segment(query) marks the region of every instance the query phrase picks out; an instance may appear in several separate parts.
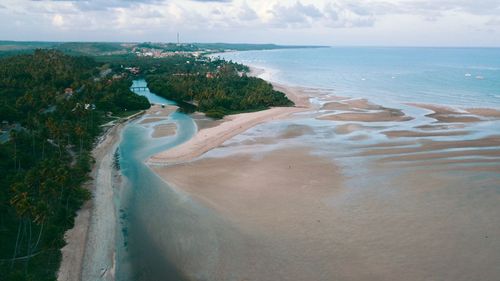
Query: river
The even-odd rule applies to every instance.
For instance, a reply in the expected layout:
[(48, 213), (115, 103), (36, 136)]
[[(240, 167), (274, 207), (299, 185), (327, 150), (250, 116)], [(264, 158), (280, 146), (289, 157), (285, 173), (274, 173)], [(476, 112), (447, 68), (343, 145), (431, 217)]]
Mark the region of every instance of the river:
[[(121, 172), (123, 176), (123, 187), (117, 203), (120, 218), (119, 225), (121, 232), (117, 240), (116, 279), (120, 281), (137, 280), (184, 280), (180, 272), (189, 272), (203, 279), (206, 272), (211, 272), (217, 259), (219, 246), (231, 240), (228, 236), (232, 233), (227, 224), (212, 211), (195, 202), (181, 191), (171, 187), (153, 172), (145, 163), (146, 159), (156, 153), (178, 145), (190, 139), (197, 131), (197, 125), (189, 115), (177, 111), (169, 115), (167, 119), (147, 124), (140, 124), (147, 116), (138, 119), (127, 125), (123, 132), (122, 140), (119, 146)], [(152, 125), (174, 123), (178, 127), (175, 135), (158, 138), (152, 138)], [(136, 94), (144, 95), (153, 103), (171, 105), (175, 103), (158, 96), (150, 92), (141, 90)], [(133, 86), (148, 86), (144, 80), (135, 80)]]
[[(119, 146), (121, 172), (124, 177), (124, 187), (119, 204), (121, 236), (117, 243), (117, 269), (116, 274), (117, 280), (152, 280), (156, 277), (170, 276), (170, 280), (177, 280), (181, 279), (174, 266), (170, 266), (169, 258), (161, 249), (170, 245), (167, 240), (173, 235), (171, 226), (175, 224), (168, 219), (174, 211), (178, 211), (179, 194), (170, 188), (145, 164), (145, 160), (150, 156), (158, 152), (180, 144), (188, 140), (196, 133), (197, 129), (195, 122), (187, 114), (176, 112), (169, 116), (167, 120), (162, 120), (157, 123), (176, 123), (178, 129), (176, 135), (160, 138), (151, 138), (151, 129), (141, 125), (141, 118), (127, 125), (123, 132), (122, 141)], [(146, 96), (151, 103), (171, 105), (175, 103), (153, 94), (148, 90), (137, 90), (137, 94)], [(144, 80), (135, 80), (133, 86), (148, 86)]]

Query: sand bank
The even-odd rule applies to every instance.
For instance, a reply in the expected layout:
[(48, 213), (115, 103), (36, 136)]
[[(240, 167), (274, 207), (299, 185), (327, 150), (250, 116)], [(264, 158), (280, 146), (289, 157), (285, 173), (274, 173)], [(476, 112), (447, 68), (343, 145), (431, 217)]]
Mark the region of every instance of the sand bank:
[(99, 143), (93, 151), (93, 156), (96, 162), (91, 173), (92, 181), (88, 183), (88, 188), (92, 191), (93, 199), (85, 203), (76, 215), (74, 227), (66, 232), (65, 237), (66, 245), (61, 249), (62, 255), (62, 261), (58, 273), (57, 281), (94, 280), (114, 280), (114, 265), (115, 233), (116, 219), (113, 200), (114, 195), (112, 187), (116, 185), (113, 175), (113, 158), (115, 150), (120, 140), (121, 131), (127, 123), (121, 123), (109, 129), (100, 139)]
[[(498, 177), (490, 175), (499, 169), (499, 136), (473, 135), (472, 124), (455, 124), (460, 120), (487, 120), (486, 116), (475, 116), (479, 112), (434, 107), (442, 116), (432, 116), (438, 123), (420, 114), (409, 116), (403, 110), (383, 107), (362, 99), (331, 98), (326, 104), (314, 107), (305, 103), (309, 97), (303, 90), (289, 96), (303, 109), (280, 109), (230, 116), (217, 126), (203, 129), (191, 140), (180, 146), (151, 157), (152, 169), (174, 189), (215, 212), (227, 225), (214, 227), (213, 233), (236, 235), (223, 240), (211, 254), (211, 267), (203, 270), (209, 280), (424, 280), (437, 277), (448, 280), (469, 280), (480, 274), (483, 281), (499, 275), (496, 263), (498, 241), (489, 233), (499, 233), (497, 194)], [(285, 126), (264, 125), (263, 130), (277, 129), (272, 138), (253, 131), (220, 148), (225, 153), (197, 157), (257, 124), (290, 116), (289, 110), (310, 111), (297, 117), (311, 120)], [(364, 140), (374, 137), (376, 143), (360, 146), (349, 140)], [(488, 196), (477, 196), (477, 188), (485, 189)], [(496, 113), (491, 111), (481, 111), (492, 119)], [(314, 118), (332, 120), (337, 122), (317, 122)], [(283, 141), (289, 147), (275, 146)], [(429, 163), (439, 165), (434, 169), (428, 167)], [(371, 122), (389, 122), (380, 126)], [(194, 271), (184, 270), (188, 277)], [(478, 177), (477, 171), (488, 173)]]
[(157, 154), (151, 157), (148, 161), (149, 164), (166, 164), (177, 163), (191, 160), (220, 145), (227, 140), (259, 124), (275, 120), (287, 118), (293, 114), (308, 110), (309, 108), (308, 96), (302, 92), (300, 88), (288, 87), (272, 84), (276, 89), (284, 92), (291, 101), (295, 102), (295, 107), (277, 107), (262, 111), (225, 116), (222, 123), (202, 129), (191, 139), (187, 142), (171, 149)]
[(385, 108), (379, 105), (370, 102), (366, 99), (356, 99), (344, 98), (336, 97), (338, 101), (328, 102), (323, 105), (321, 109), (326, 110), (383, 110), (387, 108)]
[(477, 139), (465, 140), (445, 141), (431, 140), (415, 140), (412, 144), (418, 144), (418, 146), (412, 147), (403, 147), (405, 148), (394, 147), (389, 143), (382, 143), (369, 146), (365, 147), (371, 149), (364, 151), (362, 155), (376, 155), (412, 153), (416, 153), (420, 152), (429, 151), (453, 149), (466, 148), (481, 148), (496, 147), (500, 146), (500, 136), (490, 136), (482, 138)]
[(423, 137), (428, 137), (449, 136), (464, 136), (469, 134), (471, 132), (467, 131), (427, 131), (423, 132), (406, 130), (396, 130), (392, 131), (387, 131), (383, 132), (383, 134), (391, 138), (399, 138), (404, 137), (408, 138)]
[[(305, 198), (337, 192), (341, 189), (341, 178), (335, 165), (326, 159), (311, 155), (306, 147), (274, 151), (261, 157), (255, 158), (247, 154), (240, 154), (223, 158), (205, 158), (197, 161), (181, 164), (162, 167), (157, 166), (153, 168), (160, 176), (173, 185), (181, 187), (185, 191), (216, 209), (232, 217), (244, 217), (249, 220), (259, 220), (258, 224), (262, 223), (262, 220), (268, 220), (267, 224), (273, 223), (274, 216), (270, 216), (271, 213), (277, 214), (277, 212), (291, 219), (297, 215), (299, 205), (289, 204), (288, 200), (300, 201)], [(279, 198), (283, 199), (280, 204)]]
[[(123, 119), (101, 136), (92, 154), (96, 162), (90, 175), (94, 179), (87, 184), (87, 188), (92, 191), (93, 198), (84, 204), (77, 214), (74, 227), (65, 233), (65, 240), (67, 244), (61, 249), (62, 259), (57, 278), (58, 281), (69, 281), (82, 280), (86, 281), (103, 280), (114, 280), (115, 256), (115, 244), (117, 219), (114, 208), (114, 188), (119, 185), (120, 177), (116, 177), (117, 171), (113, 168), (114, 154), (121, 138), (121, 133), (127, 122), (136, 118), (145, 112), (142, 112), (128, 118)], [(149, 116), (167, 116), (176, 109), (175, 107), (163, 108), (159, 106), (153, 106), (145, 113)]]
[(266, 122), (285, 118), (293, 114), (304, 110), (303, 108), (289, 107), (278, 107), (262, 111), (226, 116), (223, 123), (217, 126), (200, 130), (194, 137), (187, 142), (171, 149), (152, 156), (147, 162), (151, 164), (162, 164), (177, 163), (191, 160), (220, 145), (225, 141), (259, 124)]
[(484, 117), (491, 118), (500, 119), (500, 110), (488, 108), (467, 108), (466, 111), (472, 114), (473, 114)]
[(433, 111), (425, 116), (436, 119), (438, 122), (447, 123), (464, 123), (477, 122), (485, 120), (496, 120), (500, 119), (500, 111), (496, 109), (486, 108), (473, 108), (461, 109), (453, 108), (445, 106), (432, 104), (408, 103), (409, 105), (425, 109)]
[(389, 109), (380, 111), (372, 112), (367, 112), (369, 113), (362, 112), (330, 114), (321, 116), (316, 119), (322, 120), (340, 121), (359, 122), (402, 122), (412, 120), (413, 118), (404, 114), (401, 110), (393, 109)]
[(175, 123), (169, 123), (167, 124), (159, 124), (154, 126), (153, 128), (154, 130), (152, 136), (154, 138), (159, 138), (168, 136), (175, 135), (177, 130), (177, 127)]
[[(413, 119), (411, 116), (407, 116), (402, 110), (398, 109), (384, 107), (373, 103), (365, 99), (355, 99), (335, 97), (336, 101), (330, 101), (322, 105), (321, 110), (328, 112), (316, 118), (320, 120), (342, 121), (361, 122), (399, 122), (408, 121)], [(342, 111), (339, 113), (336, 111)]]
[[(214, 210), (237, 231), (238, 247), (219, 247), (216, 255), (213, 275), (208, 271), (209, 280), (423, 280), (438, 275), (447, 280), (468, 280), (480, 272), (485, 281), (499, 273), (490, 255), (497, 255), (489, 243), (496, 245), (491, 233), (498, 233), (498, 224), (482, 222), (477, 216), (489, 210), (496, 203), (494, 187), (499, 181), (483, 181), (466, 174), (460, 174), (449, 177), (437, 170), (429, 171), (416, 168), (407, 170), (394, 166), (389, 167), (379, 166), (363, 172), (360, 186), (354, 185), (331, 159), (313, 155), (310, 148), (298, 146), (264, 153), (240, 153), (234, 148), (235, 153), (228, 156), (213, 158), (206, 157), (186, 163), (153, 169), (175, 189), (180, 189), (198, 202)], [(470, 197), (475, 189), (483, 186), (492, 190), (485, 198)], [(466, 204), (473, 205), (463, 212)], [(493, 220), (498, 222), (497, 216), (492, 216)]]
[(191, 117), (195, 122), (197, 126), (198, 130), (200, 130), (217, 126), (224, 122), (223, 120), (219, 120), (208, 117), (203, 113), (199, 112), (196, 112), (190, 115)]
[(140, 124), (146, 124), (153, 123), (161, 121), (166, 120), (166, 118), (150, 117), (148, 118), (146, 118), (141, 121)]

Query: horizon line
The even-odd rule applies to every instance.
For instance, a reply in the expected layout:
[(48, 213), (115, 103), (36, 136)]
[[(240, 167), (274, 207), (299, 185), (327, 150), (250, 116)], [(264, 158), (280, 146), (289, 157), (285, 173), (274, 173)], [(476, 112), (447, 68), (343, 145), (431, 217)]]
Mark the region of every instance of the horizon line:
[[(483, 45), (485, 46), (477, 45), (405, 45), (361, 44), (335, 44), (331, 45), (315, 44), (304, 44), (272, 43), (268, 42), (264, 43), (246, 42), (185, 42), (180, 44), (217, 44), (240, 45), (270, 45), (286, 47), (315, 47), (322, 48), (350, 47), (354, 48), (358, 47), (387, 48), (500, 48), (500, 45)], [(163, 41), (104, 41), (94, 40), (83, 41), (67, 40), (69, 41), (61, 40), (20, 40), (0, 39), (0, 42), (18, 42), (27, 43), (31, 42), (36, 43), (119, 43), (123, 44), (126, 43), (131, 44), (150, 43), (173, 44), (179, 44), (177, 42)]]

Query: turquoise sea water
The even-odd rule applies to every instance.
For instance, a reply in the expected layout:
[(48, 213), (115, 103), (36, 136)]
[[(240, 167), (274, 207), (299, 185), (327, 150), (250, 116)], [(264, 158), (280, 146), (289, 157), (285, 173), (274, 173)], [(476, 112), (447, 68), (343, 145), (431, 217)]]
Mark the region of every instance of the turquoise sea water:
[(334, 95), (366, 98), (379, 103), (390, 102), (388, 103), (414, 102), (444, 104), (454, 106), (500, 107), (500, 49), (496, 48), (393, 48), (371, 47), (336, 47), (334, 48), (306, 49), (297, 49), (237, 52), (220, 54), (221, 57), (268, 70), (263, 78), (282, 83), (330, 90)]
[[(172, 208), (179, 210), (177, 203), (178, 195), (174, 192), (145, 164), (145, 160), (154, 154), (180, 144), (190, 139), (197, 132), (196, 123), (187, 115), (176, 111), (163, 120), (151, 123), (146, 126), (139, 124), (144, 118), (139, 119), (127, 125), (123, 132), (122, 140), (119, 146), (121, 172), (124, 176), (125, 188), (122, 192), (119, 214), (122, 239), (118, 239), (117, 270), (116, 280), (153, 280), (161, 275), (164, 280), (181, 280), (174, 266), (170, 263), (163, 250), (165, 246), (158, 240), (164, 237), (171, 237), (168, 233), (172, 224), (165, 220), (171, 215)], [(152, 126), (167, 123), (175, 123), (178, 129), (175, 135), (159, 138), (151, 138)], [(137, 94), (146, 96), (151, 103), (171, 105), (175, 103), (153, 94), (148, 90), (135, 91)], [(147, 83), (143, 80), (134, 80), (133, 86), (147, 87)]]
[[(338, 273), (355, 265), (354, 273), (366, 274), (371, 278), (336, 278), (340, 280), (435, 280), (493, 280), (490, 276), (498, 276), (499, 230), (498, 215), (498, 143), (469, 147), (465, 144), (414, 152), (410, 149), (432, 142), (475, 140), (498, 134), (498, 119), (442, 129), (446, 131), (468, 131), (463, 135), (451, 136), (389, 138), (384, 132), (399, 130), (417, 130), (420, 125), (435, 125), (433, 119), (424, 116), (428, 111), (401, 106), (403, 110), (416, 119), (405, 122), (335, 122), (316, 119), (314, 113), (295, 116), (289, 120), (279, 120), (259, 125), (229, 140), (222, 146), (207, 153), (206, 157), (218, 157), (244, 151), (255, 154), (285, 147), (310, 147), (311, 154), (332, 159), (346, 177), (340, 192), (321, 200), (331, 213), (322, 223), (330, 219), (332, 227), (325, 237), (334, 247), (321, 248), (332, 255), (330, 260), (317, 258), (315, 253), (307, 256), (299, 246), (310, 249), (311, 239), (287, 240), (243, 231), (215, 211), (198, 203), (187, 194), (163, 182), (144, 162), (151, 155), (184, 142), (196, 133), (196, 125), (188, 115), (177, 112), (158, 122), (142, 124), (140, 119), (126, 126), (120, 146), (120, 165), (126, 182), (120, 206), (121, 223), (124, 240), (117, 256), (116, 280), (182, 280), (186, 273), (193, 280), (240, 280), (247, 275), (271, 268), (300, 267), (305, 271), (317, 268), (330, 268), (336, 263)], [(263, 78), (283, 83), (323, 89), (322, 93), (363, 98), (382, 104), (400, 104), (406, 102), (420, 102), (472, 107), (500, 107), (500, 49), (327, 48), (319, 49), (256, 51), (223, 54), (225, 58), (266, 69)], [(151, 137), (152, 126), (167, 123), (176, 123), (178, 130), (176, 135), (155, 139)], [(246, 265), (249, 253), (270, 255), (251, 268)], [(289, 128), (307, 127), (309, 131), (291, 138), (280, 138)], [(137, 91), (152, 102), (170, 104), (171, 102), (146, 91)], [(408, 153), (412, 156), (427, 155), (429, 159), (389, 160)], [(391, 141), (382, 154), (365, 154), (382, 148), (369, 146)], [(274, 141), (251, 144), (265, 135)], [(285, 269), (275, 275), (293, 279)], [(134, 86), (147, 86), (144, 80), (136, 80)], [(308, 280), (332, 280), (327, 272), (322, 279), (313, 278)], [(274, 243), (286, 250), (272, 251)], [(353, 132), (342, 132), (341, 126), (352, 128)], [(294, 264), (282, 263), (289, 258)], [(279, 223), (271, 228), (278, 229)]]

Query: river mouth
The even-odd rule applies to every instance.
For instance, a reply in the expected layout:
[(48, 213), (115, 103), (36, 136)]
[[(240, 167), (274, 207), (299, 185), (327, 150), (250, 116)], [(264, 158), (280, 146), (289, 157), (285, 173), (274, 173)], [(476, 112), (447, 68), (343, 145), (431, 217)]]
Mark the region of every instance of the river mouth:
[[(122, 141), (119, 146), (120, 164), (121, 173), (124, 177), (118, 201), (120, 222), (119, 221), (120, 235), (117, 244), (117, 261), (116, 280), (183, 280), (184, 278), (171, 261), (164, 247), (172, 247), (163, 242), (171, 240), (172, 217), (181, 215), (175, 208), (176, 204), (179, 200), (179, 194), (174, 192), (145, 164), (145, 160), (150, 156), (160, 151), (173, 147), (190, 139), (197, 131), (195, 122), (187, 115), (174, 108), (172, 113), (172, 106), (177, 103), (162, 98), (153, 94), (147, 89), (135, 92), (147, 97), (151, 103), (161, 104), (156, 111), (151, 114), (147, 114), (127, 125), (122, 134)], [(175, 133), (160, 137), (153, 137), (154, 126), (173, 124), (177, 128)], [(145, 80), (134, 80), (133, 86), (147, 87)], [(162, 114), (162, 110), (169, 108), (170, 112)], [(148, 117), (152, 122), (144, 122)]]
[[(220, 253), (220, 248), (228, 242), (237, 245), (244, 242), (234, 240), (236, 230), (213, 211), (200, 204), (182, 191), (171, 186), (160, 178), (145, 162), (150, 156), (188, 141), (198, 130), (198, 124), (203, 127), (208, 126), (205, 119), (198, 116), (194, 119), (184, 112), (191, 112), (193, 108), (184, 106), (177, 108), (179, 104), (162, 98), (153, 94), (147, 89), (135, 92), (145, 96), (157, 106), (141, 117), (128, 124), (123, 130), (121, 142), (119, 146), (120, 168), (123, 179), (117, 206), (120, 219), (119, 224), (120, 236), (117, 240), (117, 255), (116, 280), (122, 281), (149, 280), (188, 280), (183, 272), (188, 272), (198, 280), (206, 280), (217, 264)], [(175, 131), (161, 136), (156, 136), (155, 131), (158, 126), (170, 126), (175, 127)], [(144, 80), (134, 80), (134, 86), (143, 87), (148, 86)]]
[[(404, 104), (392, 107), (373, 104), (366, 100), (331, 96), (309, 91), (309, 97), (319, 103), (306, 113), (298, 113), (285, 120), (265, 122), (227, 140), (223, 144), (188, 162), (174, 165), (148, 167), (144, 162), (153, 154), (180, 144), (196, 134), (197, 127), (189, 116), (176, 112), (167, 117), (151, 114), (129, 125), (124, 132), (120, 148), (123, 173), (128, 181), (124, 207), (125, 247), (118, 266), (119, 280), (352, 280), (425, 280), (437, 277), (447, 280), (493, 280), (499, 273), (497, 268), (500, 226), (498, 218), (499, 152), (498, 120), (496, 111), (466, 112), (436, 106)], [(176, 123), (176, 134), (157, 139), (151, 137), (154, 124)], [(481, 121), (466, 122), (475, 113)]]

